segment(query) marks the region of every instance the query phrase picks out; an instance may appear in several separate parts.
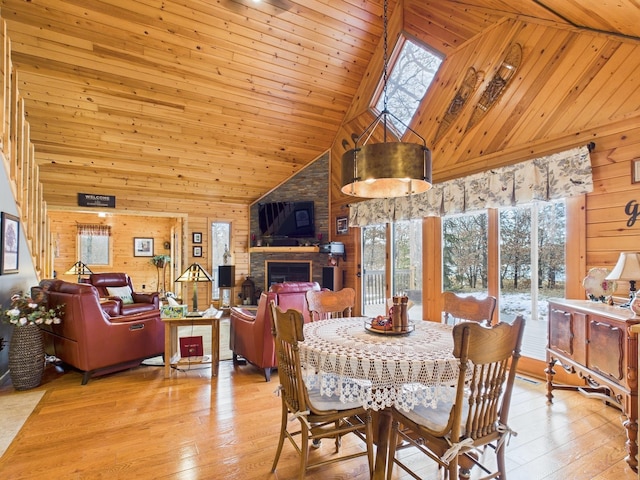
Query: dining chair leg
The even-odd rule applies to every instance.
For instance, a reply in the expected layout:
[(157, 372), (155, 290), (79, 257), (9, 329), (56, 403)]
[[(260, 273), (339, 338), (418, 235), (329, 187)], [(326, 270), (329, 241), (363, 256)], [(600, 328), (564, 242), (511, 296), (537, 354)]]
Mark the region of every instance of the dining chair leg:
[(505, 460), (504, 451), (504, 444), (498, 446), (500, 447), (496, 450), (497, 463), (499, 474), (498, 478), (501, 480), (507, 480)]
[[(336, 435), (335, 440), (335, 453), (338, 453), (341, 445), (341, 439), (340, 435)], [(340, 420), (336, 420), (335, 424), (335, 428), (337, 429), (340, 428), (340, 424), (341, 422)]]
[(374, 461), (373, 438), (373, 422), (370, 410), (367, 410), (365, 420), (366, 423), (365, 428), (365, 437), (367, 448), (367, 453), (369, 468), (370, 475), (370, 479), (373, 479), (374, 469)]
[(391, 480), (393, 470), (394, 466), (394, 461), (396, 453), (396, 449), (398, 441), (398, 436), (399, 422), (395, 421), (392, 421), (389, 443), (389, 449), (387, 461), (387, 472), (386, 479)]
[(285, 438), (285, 432), (287, 425), (288, 418), (287, 417), (288, 412), (286, 407), (283, 402), (281, 424), (280, 435), (277, 449), (274, 461), (272, 467), (271, 471), (275, 472), (279, 458), (281, 454)]
[(305, 422), (301, 422), (301, 438), (300, 465), (299, 480), (304, 480), (306, 473), (308, 461), (309, 449), (309, 435), (310, 433), (308, 427)]

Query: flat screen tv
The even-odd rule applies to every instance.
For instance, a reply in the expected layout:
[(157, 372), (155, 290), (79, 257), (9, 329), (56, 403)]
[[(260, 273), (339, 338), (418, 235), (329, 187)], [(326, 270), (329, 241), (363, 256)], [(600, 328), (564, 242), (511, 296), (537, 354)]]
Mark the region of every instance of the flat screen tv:
[(282, 202), (258, 203), (258, 211), (259, 227), (263, 236), (298, 238), (315, 237), (314, 210), (314, 201), (299, 201), (297, 202)]

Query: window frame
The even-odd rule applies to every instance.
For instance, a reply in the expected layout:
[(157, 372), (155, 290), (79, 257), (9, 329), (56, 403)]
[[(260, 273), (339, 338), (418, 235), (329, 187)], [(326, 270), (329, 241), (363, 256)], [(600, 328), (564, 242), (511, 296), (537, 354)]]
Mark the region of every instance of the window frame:
[[(76, 246), (78, 259), (84, 263), (89, 267), (93, 266), (96, 267), (111, 267), (113, 264), (113, 252), (112, 231), (111, 225), (100, 225), (94, 226), (109, 232), (105, 235), (104, 233), (91, 235), (83, 232), (83, 228), (90, 229), (93, 225), (85, 224), (78, 224), (78, 229), (76, 235)], [(86, 241), (84, 237), (107, 237), (106, 263), (101, 263), (90, 262), (89, 259), (84, 256), (84, 242)]]

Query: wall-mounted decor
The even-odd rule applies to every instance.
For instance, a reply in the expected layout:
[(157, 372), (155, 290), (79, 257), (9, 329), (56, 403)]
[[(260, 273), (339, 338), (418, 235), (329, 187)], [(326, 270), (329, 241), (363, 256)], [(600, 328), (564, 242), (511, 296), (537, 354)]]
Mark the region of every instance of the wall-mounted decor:
[(638, 159), (633, 159), (631, 163), (632, 170), (631, 175), (632, 179), (632, 183), (640, 183), (640, 158), (636, 158)]
[(193, 249), (193, 257), (202, 257), (202, 247), (200, 246), (194, 246)]
[(337, 217), (336, 222), (336, 234), (341, 235), (347, 234), (348, 230), (348, 218), (347, 216), (343, 216), (341, 217)]
[(19, 257), (18, 253), (19, 241), (19, 221), (18, 217), (2, 212), (1, 217), (1, 241), (0, 274), (18, 273), (18, 263)]
[(200, 232), (193, 232), (192, 237), (193, 244), (194, 243), (198, 244), (202, 243), (202, 233)]
[(510, 46), (496, 72), (492, 79), (488, 82), (484, 91), (474, 108), (466, 128), (467, 131), (477, 124), (497, 102), (514, 76), (522, 61), (522, 48), (520, 44), (515, 43)]
[(154, 242), (153, 238), (134, 238), (134, 257), (152, 257), (153, 255), (154, 247), (153, 242)]
[(478, 84), (484, 76), (482, 72), (478, 73), (475, 68), (469, 67), (463, 80), (443, 115), (434, 140), (434, 143), (438, 141), (442, 135), (446, 132), (454, 121), (456, 121), (472, 93), (475, 91)]

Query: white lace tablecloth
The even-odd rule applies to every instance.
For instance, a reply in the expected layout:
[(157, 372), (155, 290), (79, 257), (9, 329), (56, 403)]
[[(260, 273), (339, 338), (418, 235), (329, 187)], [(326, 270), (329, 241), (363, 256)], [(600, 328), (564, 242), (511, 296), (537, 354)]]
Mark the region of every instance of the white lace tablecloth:
[(406, 335), (397, 336), (374, 333), (365, 330), (364, 323), (369, 320), (364, 317), (350, 317), (325, 320), (304, 324), (304, 341), (299, 343), (301, 362), (305, 369), (305, 383), (309, 389), (319, 388), (322, 395), (337, 396), (344, 402), (359, 401), (366, 408), (377, 410), (392, 406), (410, 411), (417, 405), (435, 407), (441, 399), (452, 400), (458, 375), (458, 363), (453, 353), (452, 326), (433, 322), (416, 321), (414, 331)]

